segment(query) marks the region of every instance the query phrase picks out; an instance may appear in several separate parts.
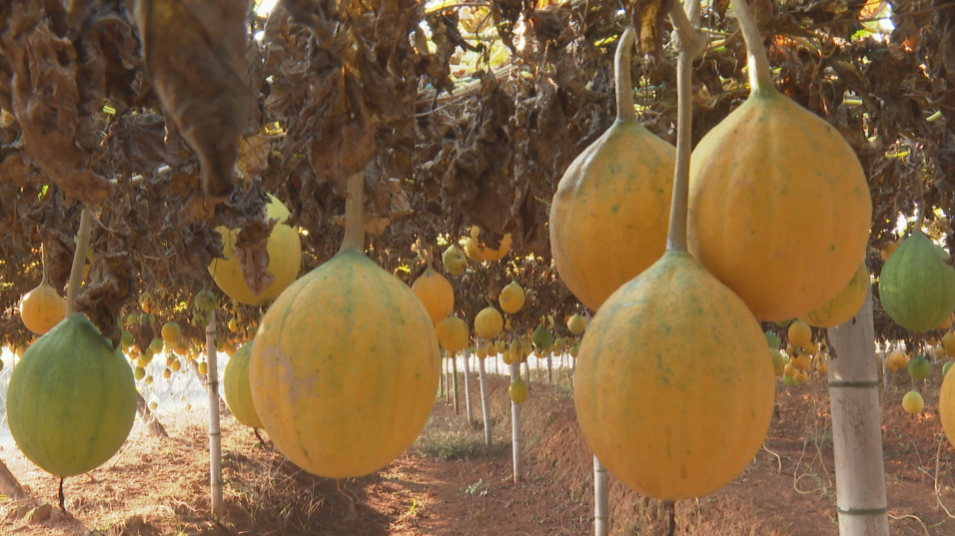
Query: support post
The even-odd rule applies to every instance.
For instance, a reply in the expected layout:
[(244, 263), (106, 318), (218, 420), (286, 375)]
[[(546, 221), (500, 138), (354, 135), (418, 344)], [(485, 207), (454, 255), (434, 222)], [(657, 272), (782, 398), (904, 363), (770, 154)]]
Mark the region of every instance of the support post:
[(875, 347), (871, 288), (862, 307), (857, 315), (846, 323), (827, 330), (835, 353), (830, 359), (828, 374), (835, 464), (837, 509), (840, 536), (889, 536), (879, 395), (879, 385)]
[(467, 422), (470, 427), (473, 423), (473, 416), (469, 385), (470, 367), (470, 351), (467, 349), (464, 350), (464, 373), (463, 377), (464, 381), (465, 407)]
[(209, 401), (210, 475), (211, 493), (211, 508), (213, 516), (217, 518), (222, 517), (224, 510), (222, 490), (222, 477), (221, 440), (219, 407), (218, 379), (216, 338), (216, 314), (214, 309), (210, 312), (209, 321), (206, 327), (207, 374), (206, 378)]
[(595, 536), (607, 536), (609, 533), (609, 473), (596, 456), (593, 457), (594, 463), (595, 531)]
[(490, 447), (492, 444), (492, 439), (489, 404), (486, 384), (485, 359), (478, 359), (479, 378), (480, 390), (482, 405), (482, 413), (486, 446)]
[(455, 414), (459, 415), (458, 378), (456, 363), (456, 355), (450, 353), (449, 358), (451, 362), (451, 366), (453, 398), (453, 406)]
[[(512, 401), (511, 405), (512, 421), (512, 440), (513, 462), (513, 480), (516, 485), (521, 483), (521, 460), (520, 439), (521, 433), (520, 404), (517, 404)], [(520, 362), (510, 364), (510, 376), (512, 384), (517, 379), (520, 373)]]

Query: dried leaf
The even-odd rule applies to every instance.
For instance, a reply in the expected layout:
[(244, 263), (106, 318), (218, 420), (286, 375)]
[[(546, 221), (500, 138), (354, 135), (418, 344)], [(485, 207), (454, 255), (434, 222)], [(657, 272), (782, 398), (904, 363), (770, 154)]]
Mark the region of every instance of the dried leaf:
[(248, 2), (243, 6), (228, 0), (137, 0), (134, 14), (143, 44), (143, 56), (151, 81), (165, 108), (201, 161), (204, 193), (215, 201), (226, 197), (234, 190), (233, 169), (238, 157), (238, 143), (251, 108), (252, 98), (246, 84), (246, 46), (247, 32), (245, 17)]

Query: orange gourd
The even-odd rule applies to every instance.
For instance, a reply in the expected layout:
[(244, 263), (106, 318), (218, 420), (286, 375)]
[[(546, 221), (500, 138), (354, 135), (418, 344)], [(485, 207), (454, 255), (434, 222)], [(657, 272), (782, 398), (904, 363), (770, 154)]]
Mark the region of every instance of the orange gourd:
[(283, 203), (273, 196), (269, 195), (270, 200), (266, 207), (268, 218), (278, 220), (272, 230), (266, 247), (269, 257), (269, 262), (266, 269), (274, 278), (271, 284), (258, 294), (254, 293), (243, 277), (234, 246), (238, 232), (221, 227), (217, 228), (223, 240), (223, 254), (226, 259), (214, 259), (208, 268), (217, 285), (227, 295), (240, 303), (251, 305), (262, 304), (275, 299), (298, 277), (301, 263), (301, 241), (297, 228), (290, 226), (285, 223), (290, 213)]
[(775, 380), (773, 361), (767, 358), (767, 342), (756, 319), (739, 297), (707, 271), (686, 250), (687, 166), (689, 158), (692, 96), (690, 85), (693, 52), (703, 49), (696, 35), (679, 35), (685, 47), (678, 60), (679, 99), (678, 148), (667, 249), (659, 260), (607, 298), (587, 327), (580, 346), (575, 375), (574, 398), (578, 421), (590, 448), (613, 475), (639, 493), (667, 502), (696, 497), (715, 491), (735, 478), (750, 462), (761, 447), (773, 413)]
[(491, 339), (499, 335), (503, 328), (503, 316), (493, 306), (489, 306), (479, 312), (476, 316), (474, 322), (475, 334), (484, 339)]
[(524, 290), (517, 281), (513, 281), (503, 288), (499, 296), (499, 303), (502, 310), (509, 314), (514, 314), (518, 312), (522, 309), (526, 299)]
[(759, 320), (776, 321), (801, 316), (827, 303), (848, 283), (864, 258), (871, 224), (872, 204), (865, 174), (853, 149), (830, 124), (775, 90), (759, 31), (744, 32), (748, 53), (751, 90), (748, 99), (702, 138), (693, 152), (690, 165), (689, 250), (705, 268), (739, 295)]
[(493, 249), (481, 243), (479, 238), (481, 230), (478, 226), (471, 226), (470, 233), (473, 245), (482, 259), (486, 261), (493, 262), (502, 259), (510, 250), (512, 242), (512, 237), (511, 233), (506, 233), (501, 240), (497, 249)]
[(23, 323), (29, 330), (38, 335), (43, 335), (65, 318), (67, 310), (66, 300), (58, 294), (56, 290), (49, 284), (46, 268), (46, 259), (45, 252), (41, 250), (41, 258), (43, 274), (40, 284), (22, 297), (19, 306), (19, 310)]
[(468, 327), (466, 323), (455, 315), (451, 315), (438, 322), (435, 327), (437, 338), (441, 346), (449, 353), (453, 354), (467, 348), (469, 337)]
[(832, 299), (820, 307), (804, 315), (799, 319), (814, 327), (826, 328), (835, 326), (845, 323), (858, 313), (864, 302), (870, 285), (868, 269), (863, 261), (847, 285)]
[(573, 161), (560, 180), (552, 202), (549, 218), (550, 242), (555, 265), (564, 284), (588, 308), (596, 311), (610, 294), (659, 259), (665, 248), (676, 149), (646, 129), (636, 119), (631, 91), (629, 58), (635, 35), (625, 31), (618, 45), (615, 62), (617, 119), (611, 127)]
[(438, 323), (448, 316), (452, 311), (454, 306), (454, 295), (452, 285), (442, 276), (429, 265), (426, 270), (415, 282), (412, 286), (413, 291), (425, 306), (434, 324)]
[(313, 474), (333, 478), (357, 477), (383, 468), (404, 452), (420, 433), (432, 409), (440, 371), (440, 356), (434, 326), (428, 311), (407, 285), (363, 255), (363, 217), (362, 212), (363, 174), (349, 178), (345, 238), (339, 253), (292, 284), (271, 306), (262, 319), (253, 345), (250, 369), (250, 386), (255, 410), (277, 449), (294, 463)]
[(950, 367), (944, 376), (939, 397), (939, 411), (943, 429), (950, 443), (955, 447), (955, 367)]

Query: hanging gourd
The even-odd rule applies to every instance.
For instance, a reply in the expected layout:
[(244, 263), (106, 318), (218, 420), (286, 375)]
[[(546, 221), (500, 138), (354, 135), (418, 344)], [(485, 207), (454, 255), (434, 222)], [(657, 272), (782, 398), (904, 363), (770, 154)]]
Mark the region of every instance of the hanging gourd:
[(951, 367), (950, 362), (945, 365), (949, 367), (943, 374), (943, 379), (939, 397), (939, 413), (945, 435), (952, 446), (955, 447), (955, 368)]
[(492, 339), (498, 336), (502, 330), (504, 324), (503, 317), (499, 311), (492, 306), (488, 306), (480, 311), (475, 317), (474, 324), (475, 334), (482, 339)]
[(747, 49), (751, 92), (746, 101), (703, 137), (694, 150), (690, 164), (689, 251), (706, 269), (739, 295), (759, 320), (776, 321), (804, 315), (831, 300), (850, 280), (864, 258), (871, 224), (872, 204), (865, 174), (853, 149), (833, 126), (775, 90), (758, 27), (746, 28), (742, 9), (736, 9)]
[(569, 317), (567, 321), (567, 325), (568, 329), (572, 334), (576, 335), (580, 335), (585, 331), (587, 324), (587, 319), (582, 315), (578, 314), (574, 314)]
[(454, 315), (449, 315), (435, 325), (436, 336), (441, 346), (450, 354), (454, 354), (466, 348), (468, 344), (469, 335), (467, 323)]
[[(760, 325), (744, 302), (702, 267), (686, 250), (687, 166), (690, 146), (691, 110), (690, 78), (693, 53), (683, 50), (678, 59), (679, 108), (678, 149), (667, 250), (660, 259), (641, 274), (618, 289), (604, 302), (587, 327), (579, 350), (574, 381), (574, 399), (579, 425), (592, 451), (613, 475), (637, 492), (660, 500), (671, 501), (696, 497), (715, 491), (732, 480), (749, 464), (762, 445), (774, 408), (774, 370)], [(680, 30), (680, 43), (697, 53), (702, 48), (699, 37)]]
[[(135, 417), (137, 397), (132, 370), (122, 353), (101, 336), (101, 332), (82, 314), (76, 313), (71, 305), (82, 280), (83, 253), (75, 254), (68, 292), (66, 318), (36, 340), (23, 354), (10, 379), (6, 402), (7, 417), (12, 436), (25, 456), (41, 468), (60, 477), (60, 507), (65, 508), (62, 486), (64, 478), (90, 471), (111, 458), (127, 438)], [(89, 241), (89, 209), (83, 208), (77, 252), (84, 251)]]
[(62, 320), (66, 314), (66, 302), (49, 283), (45, 252), (41, 245), (42, 280), (38, 286), (23, 296), (19, 305), (19, 310), (23, 323), (29, 330), (38, 335), (43, 335)]
[(574, 295), (590, 309), (597, 310), (611, 293), (655, 262), (664, 253), (675, 159), (675, 148), (645, 128), (636, 120), (630, 82), (630, 53), (635, 37), (634, 30), (628, 29), (621, 35), (615, 58), (617, 119), (609, 129), (574, 159), (560, 180), (553, 198), (549, 216), (550, 242), (555, 265), (563, 282)]
[(499, 295), (499, 303), (503, 312), (510, 314), (515, 314), (521, 310), (525, 302), (525, 293), (520, 284), (516, 281), (512, 281), (502, 289)]
[(473, 241), (472, 243), (478, 252), (481, 258), (486, 261), (493, 262), (500, 260), (510, 251), (512, 241), (512, 237), (511, 233), (506, 233), (501, 240), (497, 250), (481, 244), (479, 236), (481, 232), (480, 227), (475, 225), (470, 228), (470, 236)]
[(426, 308), (406, 284), (367, 258), (363, 252), (363, 173), (349, 178), (345, 235), (341, 248), (334, 257), (293, 283), (272, 305), (263, 317), (251, 352), (250, 383), (254, 407), (277, 449), (300, 467), (317, 475), (334, 478), (358, 477), (383, 468), (406, 450), (420, 433), (432, 409), (440, 371), (439, 349), (433, 323)]
[(870, 285), (869, 273), (864, 261), (862, 262), (848, 284), (830, 301), (816, 309), (799, 318), (811, 326), (823, 328), (833, 327), (849, 321), (861, 308), (864, 302)]
[(421, 301), (427, 310), (434, 324), (438, 323), (450, 314), (454, 307), (454, 293), (451, 285), (443, 276), (432, 268), (429, 261), (426, 271), (415, 281), (411, 288)]
[(239, 422), (254, 429), (262, 428), (262, 423), (255, 409), (252, 399), (250, 385), (250, 377), (249, 372), (253, 342), (244, 345), (233, 354), (228, 362), (223, 375), (223, 389), (226, 402), (230, 410)]
[(933, 330), (949, 316), (955, 308), (955, 269), (946, 263), (948, 254), (923, 234), (918, 224), (913, 234), (900, 245), (883, 266), (879, 280), (879, 295), (885, 312), (894, 322), (911, 331), (922, 332)]
[(266, 271), (271, 277), (272, 281), (257, 293), (249, 286), (243, 275), (234, 245), (238, 237), (237, 231), (222, 227), (216, 228), (222, 238), (224, 259), (214, 259), (208, 269), (218, 287), (227, 295), (239, 303), (251, 305), (262, 304), (275, 299), (298, 277), (301, 263), (301, 241), (297, 228), (290, 226), (285, 223), (290, 213), (286, 206), (269, 193), (270, 200), (266, 206), (267, 218), (278, 220), (273, 227), (266, 246), (269, 259)]

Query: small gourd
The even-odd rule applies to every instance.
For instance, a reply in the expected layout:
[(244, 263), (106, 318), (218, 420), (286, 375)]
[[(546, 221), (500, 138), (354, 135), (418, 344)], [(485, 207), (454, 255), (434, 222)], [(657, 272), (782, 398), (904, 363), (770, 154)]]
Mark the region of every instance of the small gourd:
[(498, 336), (502, 330), (504, 324), (503, 317), (499, 311), (492, 306), (488, 306), (480, 311), (476, 316), (474, 322), (475, 334), (484, 339), (492, 339)]
[(19, 310), (23, 323), (29, 330), (38, 335), (43, 335), (65, 318), (67, 310), (66, 300), (58, 294), (56, 290), (49, 284), (47, 271), (45, 250), (41, 247), (42, 279), (38, 286), (23, 296), (19, 305)]
[(426, 270), (415, 282), (412, 286), (413, 291), (425, 306), (434, 324), (438, 323), (450, 314), (454, 307), (454, 294), (452, 286), (443, 276), (432, 268), (429, 264)]
[(525, 293), (518, 281), (513, 281), (503, 288), (499, 296), (499, 303), (503, 312), (510, 314), (515, 314), (521, 310), (525, 302)]
[(466, 348), (468, 344), (469, 335), (467, 323), (454, 315), (449, 315), (435, 325), (435, 329), (438, 341), (443, 348), (450, 354), (454, 354)]
[(228, 361), (223, 376), (223, 390), (227, 405), (237, 420), (241, 423), (255, 429), (262, 428), (262, 423), (254, 407), (251, 394), (249, 369), (251, 358), (253, 341), (239, 348)]

